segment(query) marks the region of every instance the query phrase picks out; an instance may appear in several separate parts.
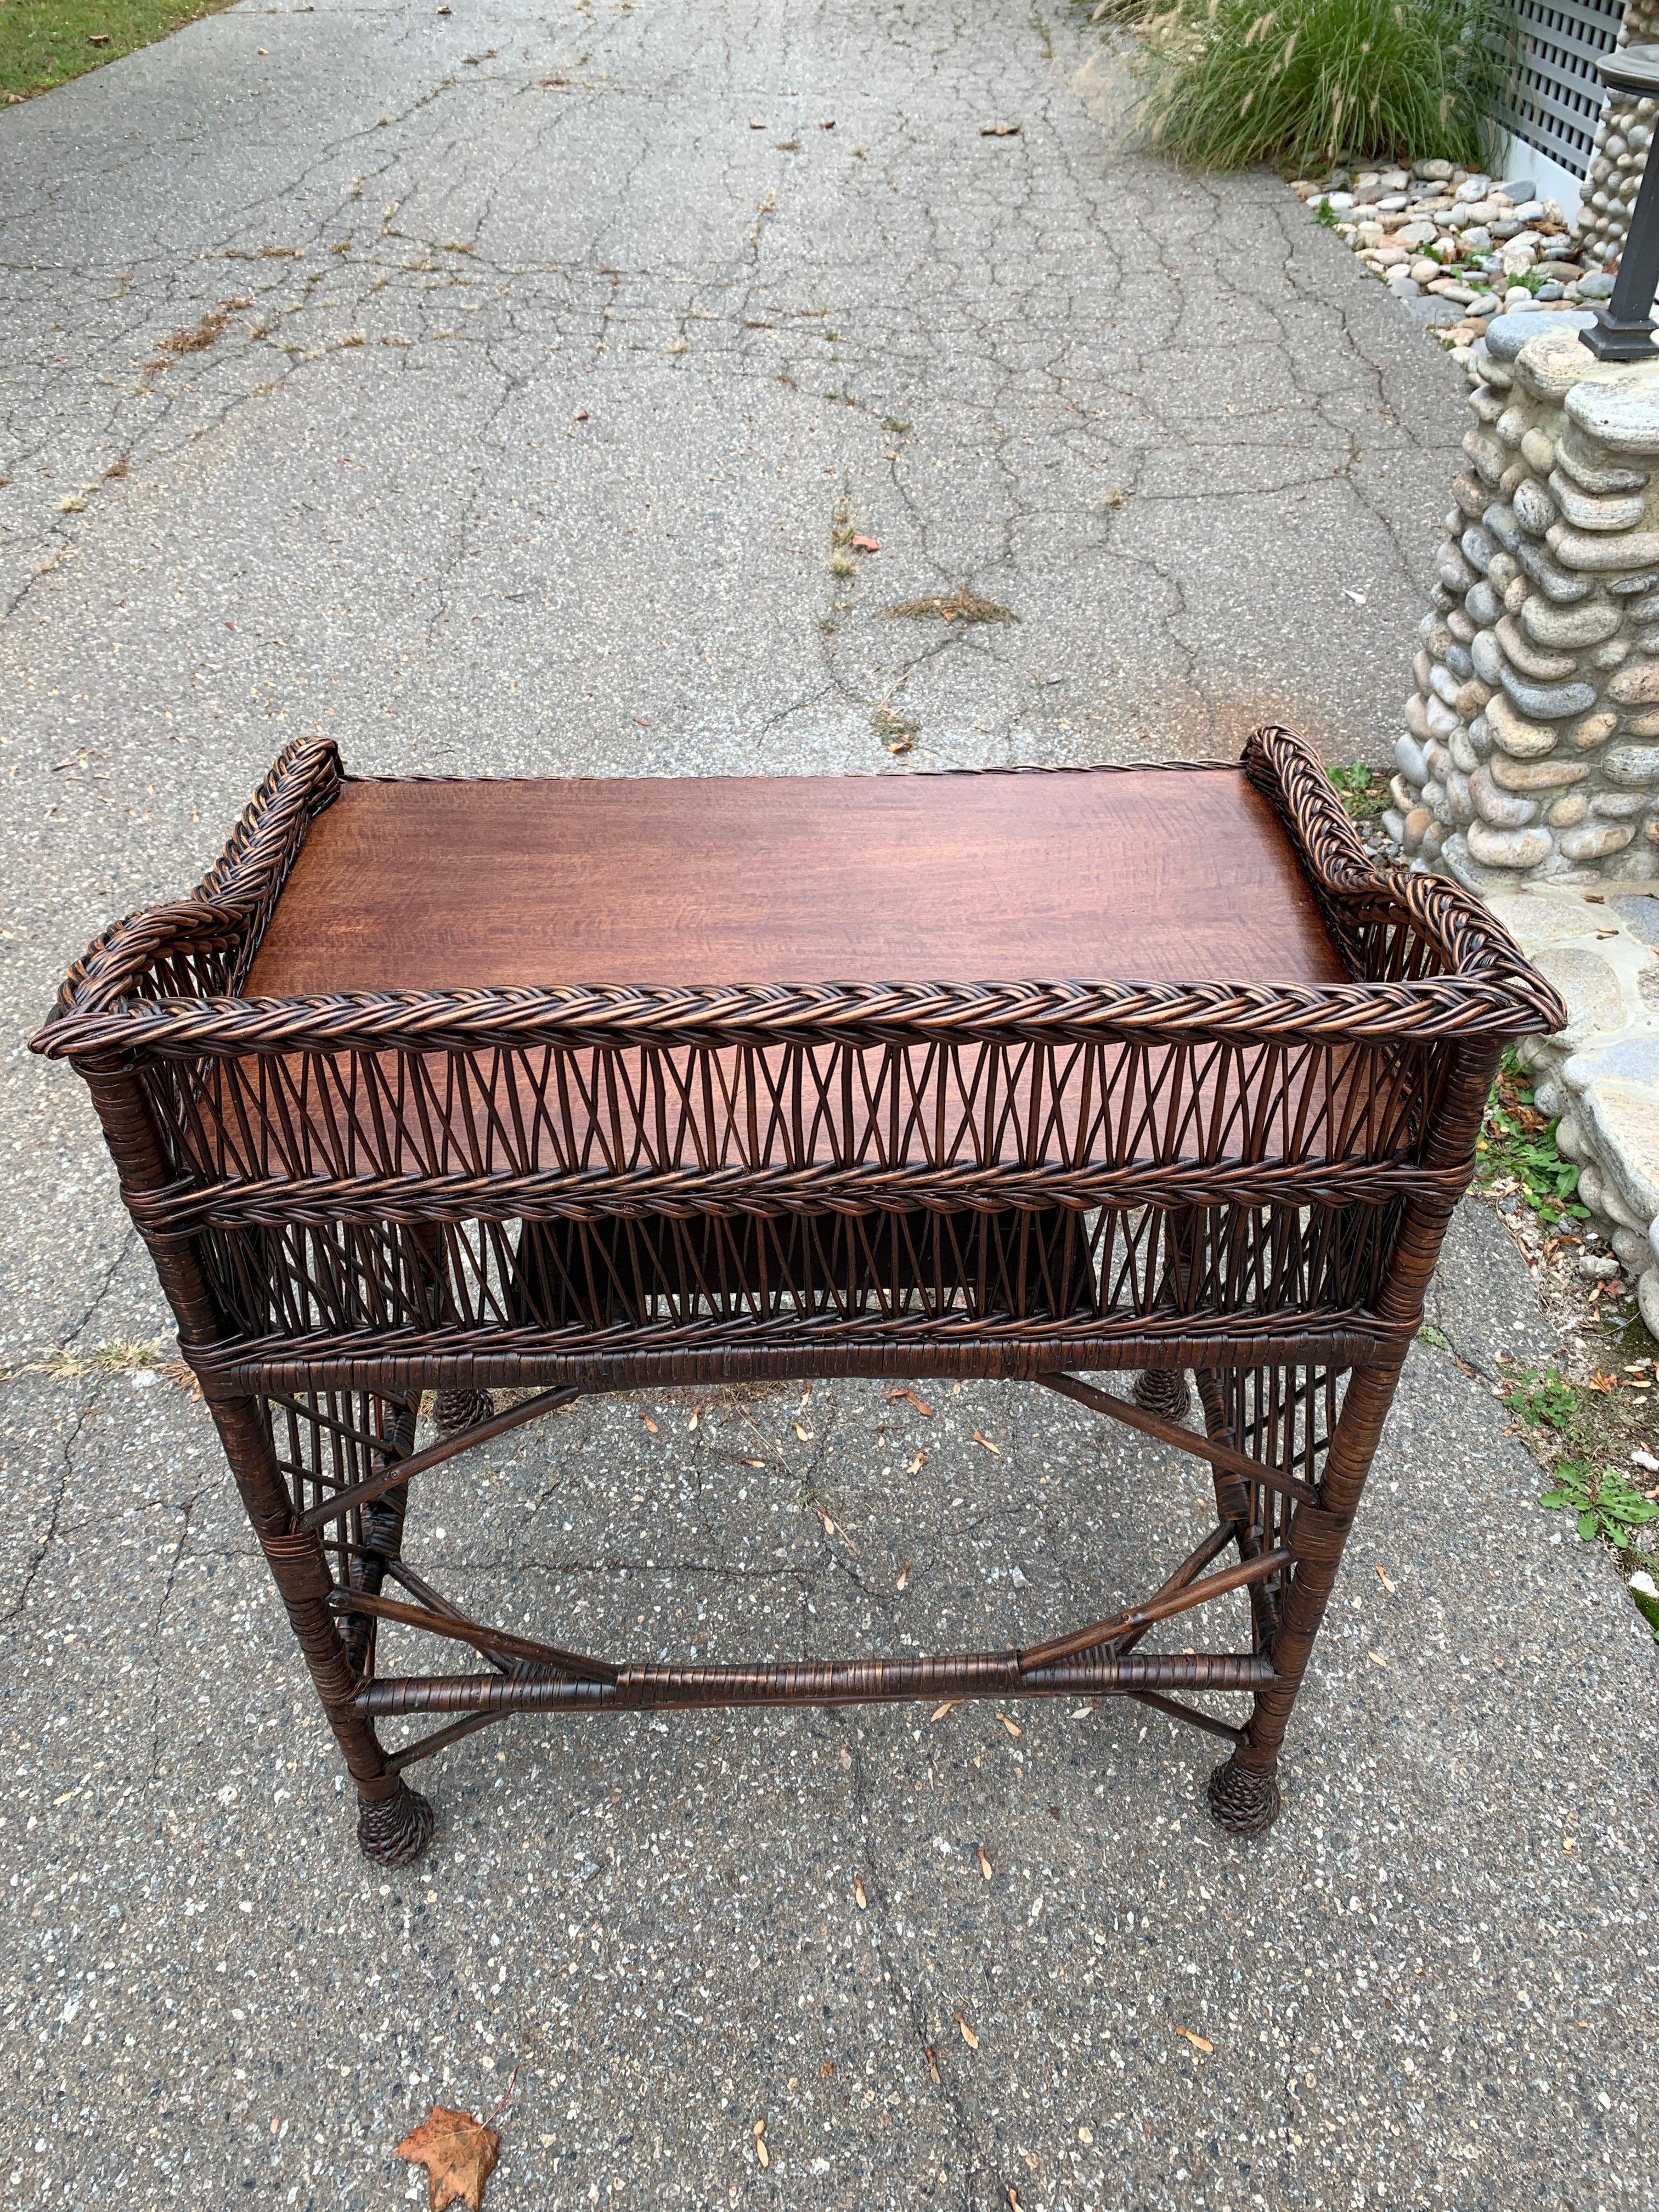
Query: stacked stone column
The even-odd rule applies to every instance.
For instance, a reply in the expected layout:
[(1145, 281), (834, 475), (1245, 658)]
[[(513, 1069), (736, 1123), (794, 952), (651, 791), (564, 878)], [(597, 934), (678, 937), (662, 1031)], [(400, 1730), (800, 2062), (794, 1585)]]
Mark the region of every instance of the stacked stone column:
[(1659, 876), (1659, 364), (1600, 364), (1577, 339), (1587, 315), (1516, 315), (1496, 318), (1474, 355), (1474, 425), (1462, 441), (1468, 465), (1455, 480), (1431, 614), (1424, 623), (1386, 829), (1416, 865), (1440, 867), (1482, 891), (1527, 879), (1643, 882)]
[[(1583, 202), (1575, 230), (1583, 246), (1586, 263), (1611, 266), (1620, 257), (1659, 108), (1655, 100), (1614, 90), (1607, 93), (1595, 136)], [(1618, 44), (1619, 47), (1659, 43), (1659, 0), (1626, 0)]]

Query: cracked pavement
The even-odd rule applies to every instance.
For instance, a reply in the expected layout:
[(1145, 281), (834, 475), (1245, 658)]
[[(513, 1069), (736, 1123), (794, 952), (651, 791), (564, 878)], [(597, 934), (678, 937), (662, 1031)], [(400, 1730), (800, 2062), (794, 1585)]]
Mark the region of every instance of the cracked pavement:
[[(0, 1818), (0, 2166), (9, 2204), (390, 2206), (424, 2188), (388, 2151), (433, 2102), (486, 2111), (517, 2068), (491, 2212), (605, 2203), (996, 2207), (1650, 2206), (1654, 1652), (1607, 1567), (1532, 1504), (1540, 1484), (1486, 1382), (1496, 1350), (1548, 1350), (1524, 1269), (1487, 1214), (1461, 1214), (1432, 1311), (1453, 1352), (1415, 1349), (1285, 1759), (1285, 1812), (1262, 1843), (1228, 1843), (1201, 1812), (1212, 1747), (1134, 1706), (920, 1709), (507, 1723), (422, 1770), (440, 1822), (428, 1859), (387, 1878), (356, 1860), (343, 1779), (201, 1407), (147, 1354), (168, 1320), (118, 1206), (81, 1086), (21, 1050), (64, 966), (106, 918), (191, 883), (282, 742), (323, 727), (368, 771), (607, 773), (894, 769), (872, 717), (919, 724), (914, 765), (1229, 753), (1256, 720), (1297, 723), (1337, 758), (1390, 742), (1462, 425), (1456, 372), (1271, 178), (1185, 179), (1129, 149), (1110, 55), (1074, 20), (991, 0), (971, 12), (773, 5), (362, 6), (237, 8), (0, 118), (0, 752), (9, 1207), (2, 1227), (7, 1806)], [(1192, 1540), (1195, 1471), (1021, 1387), (932, 1388), (927, 1414), (869, 1384), (588, 1403), (428, 1478), (411, 1512), (410, 1555), (463, 1605), (606, 1650), (809, 1653), (1023, 1640), (1144, 1590)], [(890, 620), (884, 609), (966, 586), (1019, 617), (981, 626)], [(836, 510), (880, 549), (832, 570)]]

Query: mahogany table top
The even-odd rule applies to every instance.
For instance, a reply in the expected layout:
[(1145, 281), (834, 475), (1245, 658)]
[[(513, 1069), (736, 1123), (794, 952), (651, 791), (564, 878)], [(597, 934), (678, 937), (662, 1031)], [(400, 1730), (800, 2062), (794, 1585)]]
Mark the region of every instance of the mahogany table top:
[(779, 983), (1104, 980), (1331, 984), (1348, 980), (1291, 847), (1271, 807), (1236, 768), (1147, 769), (1018, 774), (419, 782), (351, 780), (309, 829), (244, 988), (248, 996), (567, 986), (698, 987)]

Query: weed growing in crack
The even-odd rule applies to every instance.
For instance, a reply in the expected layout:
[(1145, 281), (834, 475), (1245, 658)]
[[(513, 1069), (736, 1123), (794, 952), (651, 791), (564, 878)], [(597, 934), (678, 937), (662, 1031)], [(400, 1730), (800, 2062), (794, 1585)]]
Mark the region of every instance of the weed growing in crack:
[(179, 330), (161, 342), (156, 356), (144, 365), (148, 371), (155, 372), (166, 369), (173, 360), (209, 349), (228, 327), (230, 302), (204, 314), (193, 328)]
[(950, 595), (925, 597), (895, 604), (882, 611), (886, 619), (933, 620), (968, 624), (1011, 624), (1023, 619), (1007, 606), (959, 586)]
[(911, 750), (921, 732), (921, 725), (919, 720), (906, 718), (888, 702), (884, 702), (872, 713), (871, 724), (872, 731), (890, 754), (902, 755)]
[(1370, 821), (1379, 817), (1389, 804), (1388, 788), (1366, 763), (1356, 761), (1345, 768), (1336, 768), (1327, 770), (1331, 782), (1338, 793), (1350, 817), (1357, 821)]
[(1477, 1176), (1493, 1196), (1517, 1193), (1524, 1204), (1548, 1226), (1589, 1218), (1589, 1210), (1577, 1199), (1578, 1165), (1562, 1158), (1555, 1141), (1559, 1119), (1547, 1119), (1536, 1109), (1531, 1087), (1512, 1049), (1505, 1050), (1488, 1103), (1481, 1133), (1476, 1140)]
[(1623, 1551), (1632, 1547), (1632, 1529), (1642, 1528), (1659, 1517), (1659, 1503), (1636, 1489), (1615, 1467), (1603, 1467), (1599, 1475), (1592, 1474), (1584, 1462), (1563, 1461), (1556, 1464), (1554, 1486), (1540, 1495), (1540, 1503), (1547, 1509), (1569, 1510), (1575, 1517), (1578, 1536), (1586, 1542), (1600, 1539)]

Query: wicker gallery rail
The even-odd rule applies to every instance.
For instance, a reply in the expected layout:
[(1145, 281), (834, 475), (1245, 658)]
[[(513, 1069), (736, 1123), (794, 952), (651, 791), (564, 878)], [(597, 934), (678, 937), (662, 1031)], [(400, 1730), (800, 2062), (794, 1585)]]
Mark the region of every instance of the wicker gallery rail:
[[(359, 1799), (362, 1849), (386, 1864), (419, 1855), (433, 1817), (404, 1771), (507, 1713), (990, 1696), (1127, 1695), (1220, 1736), (1231, 1747), (1210, 1788), (1216, 1819), (1248, 1833), (1275, 1816), (1279, 1752), (1504, 1041), (1562, 1024), (1561, 1005), (1477, 902), (1445, 882), (1374, 869), (1306, 744), (1267, 727), (1233, 764), (794, 779), (501, 782), (348, 780), (331, 742), (301, 740), (281, 757), (197, 891), (110, 928), (73, 969), (34, 1049), (72, 1062), (84, 1079)], [(571, 1650), (469, 1619), (404, 1557), (425, 1471), (584, 1392), (762, 1378), (991, 1376), (1046, 1387), (1209, 1464), (1215, 1526), (1145, 1601), (1024, 1650), (846, 1662), (641, 1664)], [(1234, 1592), (1248, 1650), (1143, 1650), (1159, 1627)], [(387, 1677), (376, 1666), (380, 1623), (417, 1633), (473, 1670)], [(423, 1712), (452, 1717), (394, 1749), (376, 1724)], [(416, 1437), (425, 1392), (438, 1393), (431, 1441)], [(1190, 1700), (1249, 1698), (1242, 1720)]]

